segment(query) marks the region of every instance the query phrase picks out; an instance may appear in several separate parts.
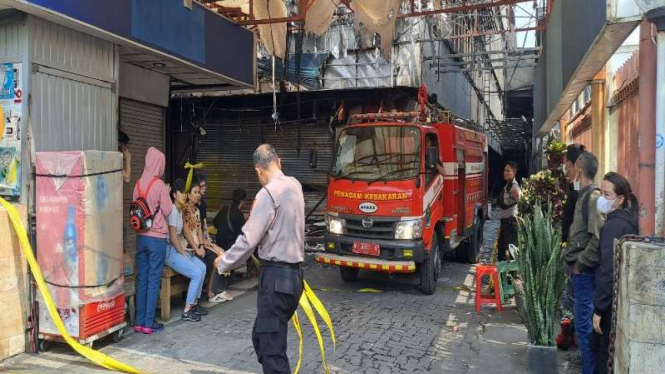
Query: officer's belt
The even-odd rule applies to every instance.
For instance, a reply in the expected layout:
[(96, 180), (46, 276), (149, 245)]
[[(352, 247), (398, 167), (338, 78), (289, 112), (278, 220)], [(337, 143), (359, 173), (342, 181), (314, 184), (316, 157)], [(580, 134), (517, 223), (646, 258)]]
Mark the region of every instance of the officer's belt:
[(274, 261), (270, 261), (262, 259), (260, 261), (262, 266), (265, 267), (276, 267), (289, 268), (297, 270), (301, 269), (302, 263), (291, 263)]

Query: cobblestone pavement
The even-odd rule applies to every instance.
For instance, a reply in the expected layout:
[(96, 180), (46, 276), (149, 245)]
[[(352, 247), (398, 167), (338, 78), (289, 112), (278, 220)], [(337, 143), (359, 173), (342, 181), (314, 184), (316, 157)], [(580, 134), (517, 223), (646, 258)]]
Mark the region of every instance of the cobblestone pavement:
[[(474, 279), (473, 266), (446, 260), (436, 294), (432, 296), (422, 295), (418, 289), (418, 277), (413, 275), (389, 277), (383, 274), (363, 273), (357, 284), (342, 283), (336, 268), (315, 264), (309, 254), (305, 272), (307, 280), (327, 307), (334, 321), (338, 345), (333, 349), (326, 327), (322, 327), (327, 344), (326, 355), (332, 373), (366, 374), (417, 373), (526, 373), (526, 331), (513, 307), (507, 306), (502, 314), (497, 314), (493, 307), (486, 307), (481, 314), (475, 314), (473, 298)], [(233, 301), (214, 307), (202, 323), (176, 322), (169, 324), (163, 333), (151, 336), (131, 334), (118, 344), (99, 345), (102, 351), (152, 373), (259, 373), (260, 368), (252, 348), (250, 333), (255, 314), (255, 292), (249, 292)], [(4, 362), (0, 367), (0, 371), (52, 373), (58, 372), (85, 373), (105, 372), (80, 359), (66, 347), (59, 346), (40, 356), (22, 355)], [(300, 373), (323, 373), (320, 356), (313, 330), (301, 311), (304, 334), (304, 358)], [(499, 220), (490, 220), (485, 227), (484, 257), (490, 255)], [(298, 339), (292, 328), (289, 338), (289, 356), (294, 367), (297, 360)]]

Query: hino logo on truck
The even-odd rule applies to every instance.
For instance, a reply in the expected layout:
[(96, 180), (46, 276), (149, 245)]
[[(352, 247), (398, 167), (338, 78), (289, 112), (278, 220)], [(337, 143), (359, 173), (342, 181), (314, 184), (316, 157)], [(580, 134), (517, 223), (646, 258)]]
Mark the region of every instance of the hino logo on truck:
[(364, 202), (359, 205), (359, 210), (364, 213), (372, 213), (376, 212), (378, 208), (376, 204), (369, 202)]

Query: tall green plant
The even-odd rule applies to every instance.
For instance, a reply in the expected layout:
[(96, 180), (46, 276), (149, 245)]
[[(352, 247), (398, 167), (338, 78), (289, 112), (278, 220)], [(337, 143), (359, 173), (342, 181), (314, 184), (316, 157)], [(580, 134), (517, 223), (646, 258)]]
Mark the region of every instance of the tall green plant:
[(526, 323), (530, 340), (532, 344), (544, 346), (553, 346), (555, 342), (555, 333), (558, 321), (557, 316), (558, 302), (565, 286), (565, 276), (561, 264), (561, 234), (559, 226), (554, 224), (551, 204), (547, 204), (547, 208), (544, 212), (539, 201), (533, 206), (533, 215), (526, 215), (521, 218), (518, 232), (519, 244), (519, 254), (517, 258), (527, 312)]

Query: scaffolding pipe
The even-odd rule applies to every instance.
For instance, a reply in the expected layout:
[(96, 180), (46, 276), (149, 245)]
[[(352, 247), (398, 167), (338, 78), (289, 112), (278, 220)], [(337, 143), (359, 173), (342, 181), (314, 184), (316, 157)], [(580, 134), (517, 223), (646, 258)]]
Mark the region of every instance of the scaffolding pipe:
[[(490, 1), (479, 3), (448, 7), (443, 9), (418, 12), (411, 12), (403, 14), (398, 14), (397, 18), (421, 17), (431, 15), (462, 12), (503, 6), (529, 2), (533, 0), (500, 0), (496, 1)], [(304, 21), (305, 18), (304, 13), (289, 17), (278, 18), (258, 19), (260, 20), (252, 19), (245, 21), (238, 21), (237, 24), (242, 26), (264, 24), (292, 22)], [(345, 5), (349, 2), (343, 2)]]
[[(529, 53), (538, 53), (541, 49), (539, 46), (534, 48), (526, 48), (520, 49), (516, 52), (507, 52), (504, 50), (484, 51), (465, 53), (460, 53), (444, 54), (437, 56), (432, 56), (424, 57), (423, 61), (443, 59), (450, 59), (454, 58), (467, 57), (487, 55), (504, 54), (508, 56), (516, 56), (520, 54)], [(443, 41), (446, 38), (433, 40), (432, 39), (426, 40), (422, 40), (421, 42)], [(527, 55), (522, 57), (527, 57), (531, 55)], [(395, 43), (400, 44), (401, 42)]]

